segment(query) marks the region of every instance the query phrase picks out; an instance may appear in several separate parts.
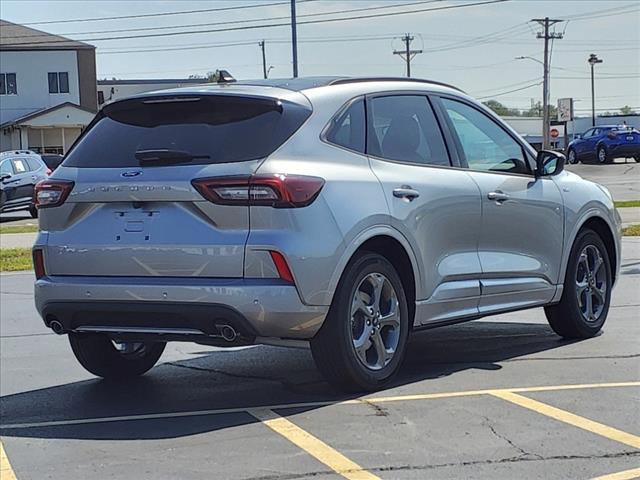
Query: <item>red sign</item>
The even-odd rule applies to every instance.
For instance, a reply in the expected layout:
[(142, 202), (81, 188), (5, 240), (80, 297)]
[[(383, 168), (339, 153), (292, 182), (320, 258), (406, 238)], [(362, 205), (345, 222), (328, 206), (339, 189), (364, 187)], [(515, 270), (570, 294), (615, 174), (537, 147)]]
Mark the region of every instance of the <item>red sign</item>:
[(553, 138), (557, 138), (559, 135), (559, 131), (556, 129), (554, 128), (550, 130), (550, 136)]

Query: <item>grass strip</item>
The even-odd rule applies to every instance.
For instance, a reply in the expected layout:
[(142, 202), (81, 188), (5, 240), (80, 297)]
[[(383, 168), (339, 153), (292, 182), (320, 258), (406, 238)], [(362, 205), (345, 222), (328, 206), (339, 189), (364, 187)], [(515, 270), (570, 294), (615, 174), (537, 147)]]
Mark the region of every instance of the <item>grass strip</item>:
[(13, 271), (29, 270), (33, 269), (32, 262), (31, 248), (0, 248), (0, 271), (4, 272)]
[(38, 225), (10, 225), (8, 226), (0, 226), (0, 234), (26, 233), (34, 233), (38, 231)]

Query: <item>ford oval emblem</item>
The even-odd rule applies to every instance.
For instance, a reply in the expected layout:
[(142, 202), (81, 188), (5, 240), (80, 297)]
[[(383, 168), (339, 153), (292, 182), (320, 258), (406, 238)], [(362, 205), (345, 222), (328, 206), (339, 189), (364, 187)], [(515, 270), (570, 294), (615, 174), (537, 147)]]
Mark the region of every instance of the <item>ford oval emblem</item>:
[(137, 171), (128, 171), (121, 174), (122, 177), (134, 177), (140, 175), (142, 172), (139, 170), (135, 170)]

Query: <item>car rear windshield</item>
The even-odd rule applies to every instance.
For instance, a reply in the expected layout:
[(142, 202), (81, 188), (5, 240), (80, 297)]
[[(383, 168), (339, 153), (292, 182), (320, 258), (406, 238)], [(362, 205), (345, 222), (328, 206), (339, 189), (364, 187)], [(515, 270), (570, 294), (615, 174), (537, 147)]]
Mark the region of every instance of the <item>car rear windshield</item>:
[(178, 152), (194, 156), (188, 164), (212, 164), (247, 161), (266, 157), (278, 148), (301, 126), (311, 113), (311, 109), (305, 106), (272, 98), (263, 98), (215, 95), (202, 96), (174, 97), (149, 97), (120, 101), (104, 107), (73, 147), (65, 159), (63, 166), (92, 168), (140, 166), (140, 161), (135, 152), (161, 151)]

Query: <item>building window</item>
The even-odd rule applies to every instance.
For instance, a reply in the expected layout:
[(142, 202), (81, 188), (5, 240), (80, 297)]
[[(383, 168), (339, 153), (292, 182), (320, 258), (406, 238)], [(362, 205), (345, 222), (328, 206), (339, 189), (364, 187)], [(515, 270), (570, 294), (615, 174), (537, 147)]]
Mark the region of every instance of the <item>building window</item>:
[(0, 73), (0, 95), (17, 95), (17, 90), (16, 73)]
[(48, 74), (49, 94), (65, 93), (69, 93), (69, 85), (68, 72), (49, 72)]

